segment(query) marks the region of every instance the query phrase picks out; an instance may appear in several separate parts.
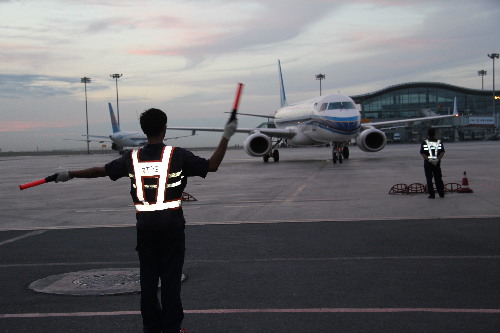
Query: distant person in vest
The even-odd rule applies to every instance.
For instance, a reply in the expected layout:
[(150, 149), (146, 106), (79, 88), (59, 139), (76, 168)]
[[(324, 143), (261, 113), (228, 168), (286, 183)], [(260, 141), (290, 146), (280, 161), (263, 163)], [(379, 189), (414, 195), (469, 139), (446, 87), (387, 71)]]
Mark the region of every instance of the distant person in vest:
[(428, 194), (429, 194), (428, 198), (433, 199), (435, 198), (435, 193), (433, 185), (433, 178), (436, 185), (437, 192), (441, 198), (444, 198), (444, 184), (442, 180), (441, 161), (445, 153), (444, 145), (441, 141), (435, 138), (435, 128), (429, 128), (428, 133), (428, 139), (424, 140), (421, 145), (420, 153), (424, 160), (424, 168), (427, 184)]
[[(63, 182), (75, 178), (92, 178), (108, 176), (113, 181), (123, 177), (130, 177), (131, 187), (130, 191), (136, 210), (137, 249), (140, 263), (141, 309), (143, 324), (143, 331), (149, 333), (171, 333), (188, 332), (180, 328), (184, 315), (180, 296), (182, 272), (185, 253), (185, 221), (182, 208), (182, 196), (188, 177), (197, 176), (205, 178), (208, 172), (217, 171), (225, 155), (229, 140), (237, 128), (237, 119), (230, 120), (225, 126), (223, 135), (217, 148), (209, 159), (201, 158), (182, 148), (167, 146), (163, 143), (167, 128), (167, 116), (162, 110), (151, 108), (142, 113), (140, 117), (140, 125), (148, 140), (147, 146), (130, 151), (103, 166), (75, 171), (58, 172), (56, 182)], [(159, 279), (161, 283), (161, 304), (157, 297)]]

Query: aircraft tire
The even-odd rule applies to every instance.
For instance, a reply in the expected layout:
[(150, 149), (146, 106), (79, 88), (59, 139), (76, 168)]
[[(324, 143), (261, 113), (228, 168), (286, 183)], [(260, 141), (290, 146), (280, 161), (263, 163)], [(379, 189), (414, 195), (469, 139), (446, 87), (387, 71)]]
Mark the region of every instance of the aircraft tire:
[(274, 162), (279, 162), (279, 152), (277, 149), (273, 151), (273, 157), (272, 155)]
[(349, 149), (348, 147), (344, 147), (343, 150), (342, 154), (344, 158), (344, 159), (348, 159), (349, 157)]
[(264, 163), (268, 163), (269, 161), (269, 154), (265, 154), (264, 156), (263, 154), (263, 159)]

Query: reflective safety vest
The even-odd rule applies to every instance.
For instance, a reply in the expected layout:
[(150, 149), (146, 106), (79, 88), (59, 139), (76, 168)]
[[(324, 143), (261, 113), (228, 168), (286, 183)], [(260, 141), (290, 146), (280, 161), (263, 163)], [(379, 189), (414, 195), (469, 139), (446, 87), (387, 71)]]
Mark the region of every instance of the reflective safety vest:
[(427, 151), (428, 153), (428, 159), (437, 159), (438, 157), (439, 152), (442, 148), (442, 145), (440, 140), (434, 141), (425, 140), (425, 142), (423, 146), (424, 151)]
[(131, 154), (134, 173), (129, 175), (134, 185), (132, 185), (136, 192), (137, 201), (135, 203), (135, 207), (138, 212), (153, 211), (158, 211), (170, 209), (177, 209), (181, 207), (182, 201), (181, 181), (183, 177), (181, 171), (170, 173), (170, 164), (174, 149), (172, 146), (164, 146), (160, 160), (152, 161), (139, 161), (139, 149), (133, 150)]

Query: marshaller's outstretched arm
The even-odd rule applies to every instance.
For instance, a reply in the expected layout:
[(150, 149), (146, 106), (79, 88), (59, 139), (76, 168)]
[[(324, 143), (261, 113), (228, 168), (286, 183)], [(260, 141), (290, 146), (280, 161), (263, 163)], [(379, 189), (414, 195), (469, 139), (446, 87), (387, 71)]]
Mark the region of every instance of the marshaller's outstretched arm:
[(214, 152), (209, 160), (209, 166), (208, 171), (213, 172), (217, 171), (225, 155), (228, 145), (229, 140), (236, 131), (237, 127), (237, 119), (232, 119), (227, 123), (225, 127), (223, 136), (220, 141), (218, 146)]

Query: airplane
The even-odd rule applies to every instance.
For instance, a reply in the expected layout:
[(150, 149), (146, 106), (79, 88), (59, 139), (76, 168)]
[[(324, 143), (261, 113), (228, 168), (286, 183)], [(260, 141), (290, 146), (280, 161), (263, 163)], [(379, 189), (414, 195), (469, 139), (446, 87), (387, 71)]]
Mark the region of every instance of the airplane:
[[(141, 132), (123, 131), (120, 128), (116, 119), (111, 103), (108, 104), (113, 134), (112, 132), (109, 136), (105, 136), (89, 135), (88, 137), (104, 139), (108, 140), (87, 140), (90, 141), (97, 141), (101, 143), (110, 140), (112, 144), (111, 148), (116, 151), (120, 152), (122, 154), (126, 148), (141, 147), (147, 144), (147, 138), (145, 134)], [(180, 136), (165, 138), (164, 140), (170, 139), (174, 139), (196, 135), (193, 132), (192, 135)], [(81, 141), (87, 141), (86, 139)]]
[[(280, 60), (278, 62), (281, 107), (273, 115), (239, 114), (271, 119), (268, 127), (246, 128), (239, 128), (236, 132), (249, 134), (243, 145), (245, 152), (251, 157), (262, 157), (265, 163), (272, 157), (275, 163), (279, 161), (279, 152), (276, 148), (284, 139), (289, 144), (300, 146), (309, 146), (325, 144), (332, 144), (332, 163), (342, 163), (343, 159), (348, 159), (350, 154), (348, 145), (351, 139), (355, 139), (358, 147), (365, 152), (377, 152), (383, 149), (387, 142), (386, 134), (376, 127), (385, 127), (399, 124), (448, 118), (458, 116), (458, 112), (455, 97), (454, 111), (452, 115), (443, 115), (406, 119), (365, 123), (361, 123), (361, 115), (354, 102), (350, 97), (339, 94), (331, 94), (310, 99), (292, 104), (288, 104), (286, 97)], [(219, 128), (168, 127), (168, 130), (182, 130), (219, 132), (224, 130)]]

